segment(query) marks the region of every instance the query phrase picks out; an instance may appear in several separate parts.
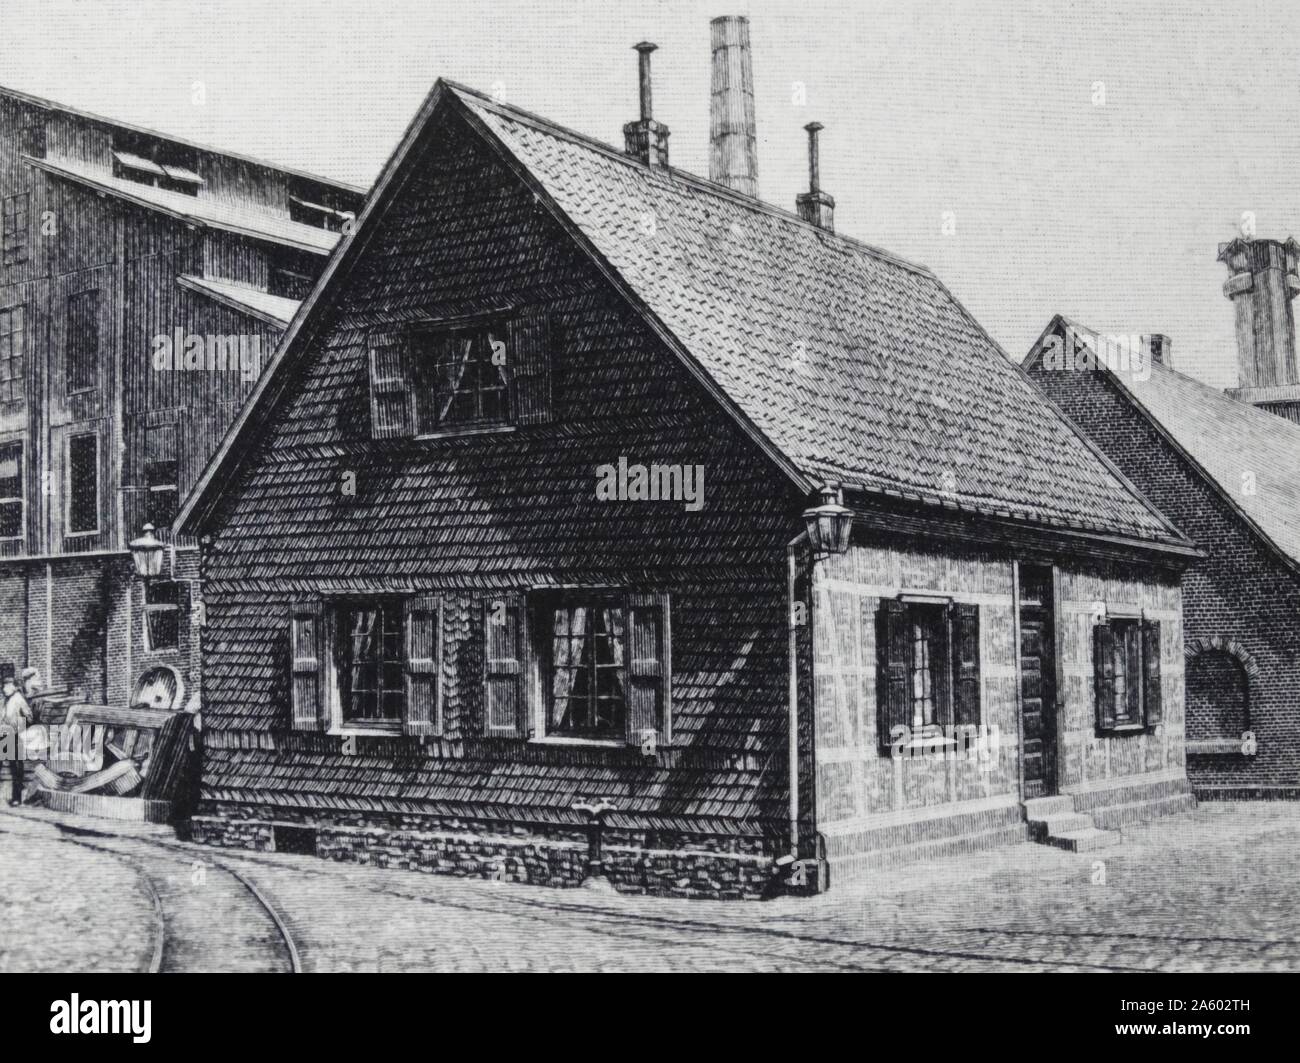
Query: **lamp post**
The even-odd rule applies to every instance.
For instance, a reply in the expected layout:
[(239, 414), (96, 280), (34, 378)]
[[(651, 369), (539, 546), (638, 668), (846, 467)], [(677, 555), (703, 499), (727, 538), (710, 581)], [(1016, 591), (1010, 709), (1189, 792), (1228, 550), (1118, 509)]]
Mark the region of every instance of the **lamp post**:
[(165, 544), (154, 535), (155, 527), (150, 523), (146, 523), (143, 527), (141, 536), (131, 541), (129, 547), (136, 575), (147, 581), (161, 574)]

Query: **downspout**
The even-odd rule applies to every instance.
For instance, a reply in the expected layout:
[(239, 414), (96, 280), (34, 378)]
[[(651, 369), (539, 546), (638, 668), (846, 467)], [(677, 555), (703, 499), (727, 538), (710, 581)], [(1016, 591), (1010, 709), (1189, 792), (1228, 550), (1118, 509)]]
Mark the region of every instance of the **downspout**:
[(808, 540), (807, 532), (803, 531), (787, 545), (787, 573), (788, 683), (788, 751), (789, 803), (789, 834), (790, 856), (798, 861), (799, 823), (798, 779), (799, 773), (797, 629), (795, 614), (797, 571), (797, 552), (799, 547)]

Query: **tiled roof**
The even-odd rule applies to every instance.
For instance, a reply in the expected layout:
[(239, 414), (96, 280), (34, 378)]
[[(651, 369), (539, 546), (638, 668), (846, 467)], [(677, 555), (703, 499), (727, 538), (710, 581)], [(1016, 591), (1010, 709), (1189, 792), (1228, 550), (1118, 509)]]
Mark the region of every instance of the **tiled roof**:
[(272, 382), (286, 357), (297, 355), (297, 333), (338, 274), (347, 277), (348, 263), (399, 191), (414, 146), (435, 111), (455, 100), (489, 140), (499, 141), (523, 175), (556, 204), (562, 220), (738, 420), (807, 488), (832, 478), (850, 489), (1047, 526), (1096, 532), (1185, 547), (1188, 543), (1035, 387), (929, 271), (678, 170), (651, 169), (612, 148), (440, 80), (381, 176), (351, 245), (327, 269), (250, 403), (205, 473), (180, 520), (206, 510), (242, 427), (266, 418), (256, 407), (282, 393)]
[[(1144, 414), (1176, 444), (1250, 522), (1285, 556), (1300, 563), (1300, 425), (1234, 398), (1158, 362), (1150, 362), (1150, 374), (1116, 370), (1103, 359), (1097, 363)], [(1058, 316), (1044, 335), (1063, 325), (1100, 343), (1097, 332)], [(1026, 366), (1040, 353), (1037, 345), (1026, 359)]]
[(49, 173), (147, 208), (158, 210), (194, 223), (327, 256), (339, 241), (339, 234), (292, 221), (288, 217), (241, 207), (204, 196), (192, 196), (118, 178), (103, 170), (74, 164), (64, 160), (37, 159), (24, 155), (24, 161)]
[(248, 313), (268, 323), (283, 328), (291, 320), (301, 304), (299, 300), (276, 296), (264, 291), (235, 283), (189, 275), (181, 275), (177, 279), (181, 286), (208, 296), (222, 304)]
[(929, 271), (678, 171), (655, 171), (608, 148), (465, 90), (455, 89), (458, 97), (520, 161), (606, 260), (767, 438), (815, 483), (829, 478), (866, 489), (1001, 516), (1157, 538), (1172, 537), (1171, 529), (1028, 383), (1008, 358)]

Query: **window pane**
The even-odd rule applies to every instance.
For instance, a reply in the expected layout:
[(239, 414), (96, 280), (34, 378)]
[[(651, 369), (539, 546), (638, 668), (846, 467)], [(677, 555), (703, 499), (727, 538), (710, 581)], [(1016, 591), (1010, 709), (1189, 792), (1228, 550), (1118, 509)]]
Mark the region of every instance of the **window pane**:
[(548, 717), (548, 733), (577, 737), (604, 738), (621, 737), (625, 726), (626, 710), (625, 617), (622, 608), (595, 601), (587, 603), (567, 603), (556, 608), (552, 614), (550, 705)]
[(21, 400), (24, 396), (25, 364), (25, 328), (24, 307), (18, 306), (0, 310), (0, 402), (12, 402)]
[(97, 437), (93, 435), (72, 436), (68, 443), (69, 475), (68, 530), (73, 533), (92, 532), (98, 529), (98, 480)]
[(403, 614), (401, 600), (386, 599), (377, 602), (345, 606), (338, 611), (340, 693), (345, 719), (359, 721), (401, 720), (404, 714), (405, 688), (403, 653)]
[(447, 333), (427, 333), (417, 338), (415, 344), (418, 386), (417, 407), (422, 432), (463, 425), (503, 423), (509, 421), (509, 392), (505, 363), (505, 331), (500, 329), (479, 329)]
[(88, 390), (95, 386), (100, 354), (99, 321), (99, 290), (90, 290), (70, 295), (67, 305), (66, 368), (66, 385), (69, 392)]
[(150, 647), (154, 650), (175, 649), (179, 643), (179, 611), (174, 607), (163, 607), (146, 611), (149, 633)]

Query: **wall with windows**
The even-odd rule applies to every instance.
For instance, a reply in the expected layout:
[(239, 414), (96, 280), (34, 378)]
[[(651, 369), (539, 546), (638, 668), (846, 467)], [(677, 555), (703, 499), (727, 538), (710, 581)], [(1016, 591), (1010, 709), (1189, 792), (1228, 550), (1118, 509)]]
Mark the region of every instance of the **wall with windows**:
[[(366, 810), (375, 824), (400, 805), (431, 831), (474, 820), (503, 833), (571, 831), (584, 818), (573, 802), (604, 797), (617, 806), (616, 824), (640, 845), (780, 847), (786, 819), (785, 552), (803, 502), (618, 295), (497, 156), (457, 122), (435, 131), (401, 201), (377, 228), (357, 272), (243, 476), (228, 485), (203, 558), (206, 596), (204, 816), (275, 821), (306, 814), (325, 822), (342, 807)], [(704, 468), (702, 505), (689, 509), (686, 499), (601, 498), (597, 469), (621, 463)], [(374, 677), (386, 671), (407, 693), (402, 721), (353, 720), (320, 706), (342, 696), (366, 653), (360, 706), (375, 706)], [(397, 657), (373, 658), (384, 636), (379, 609), (404, 623)], [(427, 715), (431, 669), (439, 682), (436, 720)], [(441, 616), (435, 649), (427, 625), (436, 608)], [(474, 390), (457, 403), (447, 382)]]
[[(817, 563), (813, 602), (818, 828), (829, 835), (911, 818), (928, 810), (949, 815), (956, 807), (993, 808), (1018, 802), (1018, 779), (1012, 566), (1007, 560), (976, 553), (944, 554), (856, 543), (846, 554), (828, 557)], [(946, 601), (974, 609), (977, 620), (978, 688), (974, 711), (957, 712), (952, 668), (945, 665), (954, 656)], [(890, 726), (879, 706), (880, 691), (887, 682), (889, 652), (882, 644), (889, 609), (900, 594), (920, 599), (903, 626), (904, 645), (895, 657), (903, 659), (905, 670), (893, 678), (907, 685), (904, 696), (914, 715)], [(938, 613), (938, 624), (924, 624), (920, 633), (910, 621), (926, 617)], [(942, 736), (952, 726), (956, 742), (935, 742), (935, 727)], [(997, 733), (997, 742), (979, 745), (980, 730)], [(965, 739), (957, 728), (974, 723), (976, 740)], [(918, 646), (913, 634), (927, 634), (927, 646)], [(899, 725), (909, 731), (889, 734)]]
[[(817, 824), (831, 848), (865, 842), (868, 831), (964, 815), (992, 815), (1020, 802), (1012, 562), (1002, 557), (958, 550), (948, 553), (857, 543), (846, 554), (818, 560), (813, 597)], [(1175, 581), (1104, 567), (1090, 568), (1057, 565), (1056, 619), (1060, 677), (1058, 730), (1059, 792), (1070, 793), (1131, 780), (1154, 781), (1183, 775), (1183, 664), (1179, 590)], [(1107, 615), (1159, 621), (1159, 720), (1121, 733), (1099, 713), (1095, 625)], [(957, 642), (971, 635), (971, 616), (977, 622), (977, 695), (962, 693), (961, 683), (972, 683), (970, 656)], [(1146, 675), (1139, 655), (1135, 679)], [(902, 704), (891, 716), (890, 697)], [(899, 645), (885, 645), (892, 631)]]

